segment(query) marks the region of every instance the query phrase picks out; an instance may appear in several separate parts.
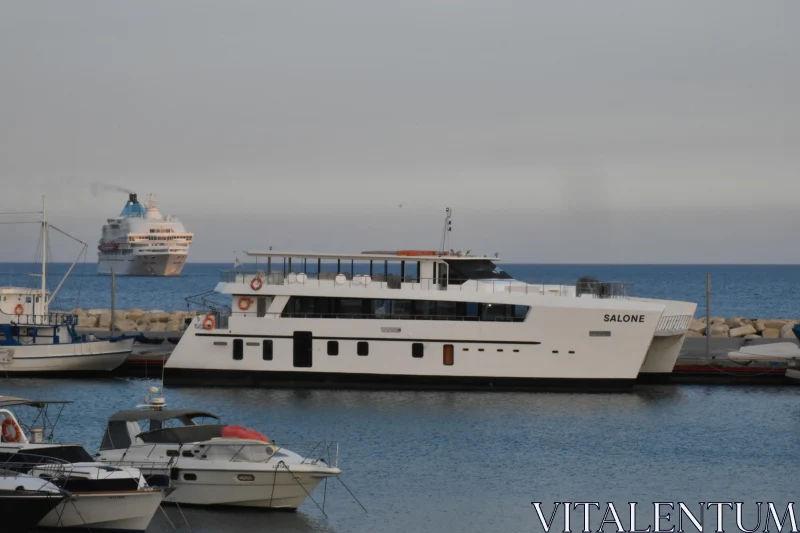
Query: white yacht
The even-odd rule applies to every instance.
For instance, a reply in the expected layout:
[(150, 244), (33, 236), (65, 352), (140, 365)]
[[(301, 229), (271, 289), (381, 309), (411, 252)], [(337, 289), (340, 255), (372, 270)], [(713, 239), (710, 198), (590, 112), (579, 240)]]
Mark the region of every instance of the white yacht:
[[(109, 371), (123, 364), (132, 351), (134, 337), (114, 336), (104, 340), (88, 339), (76, 333), (77, 316), (66, 313), (50, 311), (50, 304), (59, 292), (78, 260), (74, 262), (52, 294), (46, 287), (48, 228), (65, 233), (46, 222), (44, 207), (42, 213), (42, 257), (40, 278), (41, 284), (39, 288), (19, 287), (0, 287), (0, 374), (33, 375), (60, 373), (84, 373), (88, 371)], [(86, 244), (81, 242), (84, 246), (82, 254), (86, 249)]]
[[(38, 522), (39, 527), (86, 529), (93, 531), (116, 530), (144, 532), (161, 504), (165, 491), (149, 486), (141, 472), (136, 468), (112, 466), (96, 462), (82, 446), (55, 443), (52, 439), (54, 428), (44, 426), (50, 419), (46, 408), (55, 405), (62, 406), (69, 402), (51, 401), (39, 401), (0, 396), (0, 418), (2, 429), (0, 436), (0, 463), (5, 471), (12, 471), (46, 481), (58, 487), (67, 496)], [(40, 427), (31, 427), (20, 423), (12, 408), (32, 407), (39, 411), (33, 420)]]
[(347, 254), (272, 252), (247, 252), (263, 269), (250, 272), (227, 271), (215, 291), (230, 298), (230, 313), (214, 312), (193, 319), (165, 366), (165, 383), (171, 385), (198, 383), (213, 385), (243, 384), (276, 386), (523, 389), (566, 386), (582, 389), (629, 387), (638, 377), (668, 376), (672, 371), (697, 304), (632, 297), (630, 283), (585, 281), (570, 286), (521, 283), (496, 267), (498, 259), (451, 252), (414, 250)]
[(155, 196), (151, 194), (144, 206), (138, 202), (137, 194), (130, 194), (128, 202), (118, 217), (107, 219), (107, 224), (103, 226), (102, 235), (98, 247), (98, 274), (109, 274), (113, 271), (117, 275), (156, 276), (176, 276), (180, 274), (185, 265), (193, 237), (192, 233), (187, 232), (180, 220), (170, 215), (164, 216), (157, 207)]
[(164, 403), (145, 405), (151, 409), (122, 411), (110, 416), (97, 459), (103, 463), (136, 467), (144, 473), (151, 485), (170, 484), (166, 472), (170, 474), (174, 491), (167, 496), (166, 502), (195, 505), (220, 505), (280, 509), (297, 509), (323, 479), (338, 476), (341, 472), (338, 467), (338, 449), (324, 442), (306, 446), (307, 454), (328, 455), (331, 466), (323, 460), (304, 457), (252, 430), (221, 424), (218, 417), (212, 413), (189, 409), (167, 410)]

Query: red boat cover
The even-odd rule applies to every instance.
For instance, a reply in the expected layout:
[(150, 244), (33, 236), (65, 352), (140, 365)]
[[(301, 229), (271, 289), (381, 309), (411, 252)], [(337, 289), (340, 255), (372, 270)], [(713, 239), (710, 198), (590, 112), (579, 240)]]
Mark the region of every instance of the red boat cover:
[(238, 425), (234, 425), (230, 426), (223, 428), (221, 433), (222, 437), (254, 440), (266, 442), (270, 442), (269, 438), (261, 433), (254, 430)]

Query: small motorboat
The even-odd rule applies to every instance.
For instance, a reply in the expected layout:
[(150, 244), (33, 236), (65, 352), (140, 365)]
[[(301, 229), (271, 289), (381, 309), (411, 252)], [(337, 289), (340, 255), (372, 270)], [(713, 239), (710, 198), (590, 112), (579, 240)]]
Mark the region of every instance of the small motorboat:
[(0, 396), (0, 463), (5, 470), (32, 477), (42, 485), (48, 483), (69, 494), (40, 519), (38, 526), (44, 527), (98, 530), (120, 530), (144, 532), (158, 509), (166, 491), (149, 486), (141, 472), (136, 468), (98, 463), (81, 445), (56, 443), (52, 439), (54, 427), (31, 427), (27, 435), (11, 408), (32, 407), (39, 411), (35, 419), (43, 424), (53, 418), (47, 414), (47, 408), (55, 405), (65, 407), (66, 401), (38, 401)]
[(22, 533), (32, 530), (67, 497), (67, 493), (48, 481), (28, 475), (0, 469), (0, 514), (3, 531)]
[[(340, 475), (338, 464), (338, 449), (335, 444), (313, 443), (307, 446), (308, 454), (328, 455), (328, 461), (301, 456), (254, 430), (220, 423), (220, 418), (209, 412), (192, 409), (167, 410), (162, 398), (148, 396), (142, 409), (117, 412), (110, 417), (97, 458), (101, 463), (134, 467), (143, 472), (151, 485), (167, 484), (165, 473), (170, 473), (173, 491), (165, 498), (166, 502), (195, 505), (217, 505), (265, 508), (297, 509), (323, 479)], [(149, 394), (156, 394), (159, 390), (154, 387)]]

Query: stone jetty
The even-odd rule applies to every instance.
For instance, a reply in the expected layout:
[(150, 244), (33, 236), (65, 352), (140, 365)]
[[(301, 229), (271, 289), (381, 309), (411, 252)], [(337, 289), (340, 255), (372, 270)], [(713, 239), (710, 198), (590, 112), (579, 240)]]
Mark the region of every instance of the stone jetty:
[[(148, 311), (140, 309), (132, 309), (130, 310), (115, 310), (114, 315), (114, 331), (127, 332), (172, 332), (181, 330), (186, 318), (197, 316), (198, 312), (152, 310)], [(104, 329), (109, 330), (111, 326), (111, 311), (107, 309), (90, 309), (86, 310), (78, 308), (70, 311), (78, 317), (78, 328), (85, 329)]]
[(706, 323), (706, 317), (691, 320), (688, 337), (703, 337), (708, 336), (712, 337), (754, 339), (758, 338), (771, 339), (796, 339), (792, 327), (800, 322), (793, 319), (761, 319), (737, 317), (728, 318), (714, 317), (710, 318), (710, 328)]

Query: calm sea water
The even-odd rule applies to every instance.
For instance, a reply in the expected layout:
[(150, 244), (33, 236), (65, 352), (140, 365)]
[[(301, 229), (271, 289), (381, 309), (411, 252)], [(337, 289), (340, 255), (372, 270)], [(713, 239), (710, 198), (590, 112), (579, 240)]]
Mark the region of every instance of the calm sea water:
[[(255, 427), (278, 441), (298, 443), (332, 438), (340, 442), (340, 464), (345, 482), (369, 511), (365, 514), (339, 483), (328, 483), (324, 514), (309, 500), (295, 514), (185, 509), (191, 531), (199, 533), (248, 533), (259, 531), (311, 533), (338, 532), (458, 531), (465, 533), (542, 531), (530, 502), (579, 501), (615, 502), (621, 510), (632, 500), (650, 507), (641, 520), (652, 524), (652, 502), (742, 501), (748, 503), (797, 501), (800, 473), (796, 450), (800, 435), (800, 388), (676, 386), (651, 386), (620, 394), (397, 392), (178, 388), (166, 389), (169, 406), (204, 408), (222, 415), (225, 422)], [(98, 448), (107, 416), (138, 403), (152, 382), (131, 379), (75, 380), (3, 379), (0, 383), (2, 394), (75, 400), (59, 421), (60, 440), (83, 443), (93, 452)], [(156, 518), (148, 532), (165, 533), (172, 530), (163, 516)], [(180, 510), (170, 506), (165, 510), (174, 523), (180, 521)], [(572, 530), (579, 531), (581, 520), (575, 516)], [(322, 504), (322, 487), (312, 495)], [(601, 517), (594, 517), (591, 526), (596, 532)], [(731, 518), (725, 528), (736, 530)]]
[[(705, 315), (705, 276), (710, 272), (712, 280), (712, 314), (722, 316), (742, 315), (746, 317), (773, 318), (800, 318), (800, 266), (790, 265), (581, 265), (507, 264), (502, 267), (517, 279), (534, 283), (573, 284), (581, 276), (590, 275), (604, 281), (627, 281), (633, 283), (636, 295), (658, 298), (680, 299), (699, 303), (698, 316)], [(220, 277), (220, 271), (230, 269), (232, 264), (212, 264), (190, 263), (179, 278), (117, 277), (117, 307), (122, 309), (133, 308), (172, 310), (186, 309), (185, 297), (213, 290)], [(110, 307), (110, 277), (96, 275), (96, 264), (78, 265), (58, 296), (57, 306), (63, 309)], [(10, 283), (34, 286), (39, 281), (27, 274), (39, 272), (39, 265), (20, 263), (0, 263), (0, 286)], [(53, 290), (69, 266), (65, 263), (50, 266), (47, 285)]]

